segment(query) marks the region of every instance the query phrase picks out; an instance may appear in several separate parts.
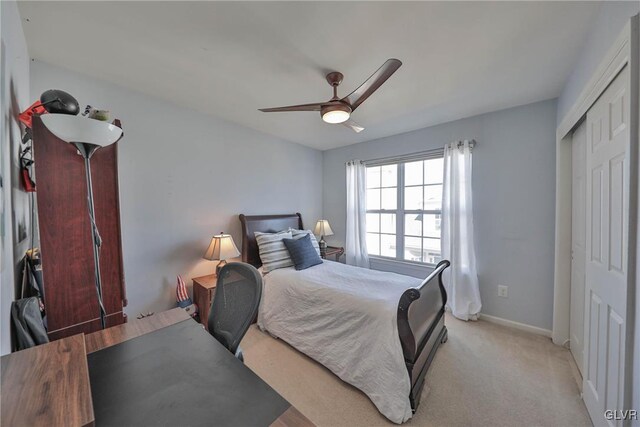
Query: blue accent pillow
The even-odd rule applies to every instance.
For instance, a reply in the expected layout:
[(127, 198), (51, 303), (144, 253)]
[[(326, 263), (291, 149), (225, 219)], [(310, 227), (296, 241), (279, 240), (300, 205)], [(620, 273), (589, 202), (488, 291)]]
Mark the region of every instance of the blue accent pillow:
[(322, 260), (318, 254), (312, 243), (309, 234), (299, 239), (283, 239), (283, 241), (288, 250), (296, 270), (303, 270), (316, 265), (322, 264)]

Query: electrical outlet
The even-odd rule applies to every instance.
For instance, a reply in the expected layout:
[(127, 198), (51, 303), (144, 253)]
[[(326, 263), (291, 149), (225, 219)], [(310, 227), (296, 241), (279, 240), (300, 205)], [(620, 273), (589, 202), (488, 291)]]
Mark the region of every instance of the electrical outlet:
[(508, 298), (508, 286), (502, 285), (498, 285), (498, 295), (499, 297)]

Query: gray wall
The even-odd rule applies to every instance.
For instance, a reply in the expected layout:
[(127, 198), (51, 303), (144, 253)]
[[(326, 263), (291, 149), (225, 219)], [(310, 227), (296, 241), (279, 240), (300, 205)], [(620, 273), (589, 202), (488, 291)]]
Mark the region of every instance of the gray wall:
[[(329, 220), (335, 233), (328, 242), (344, 243), (346, 212), (345, 162), (354, 159), (368, 160), (442, 147), (449, 141), (475, 138), (479, 143), (474, 151), (473, 180), (477, 262), (483, 308), (483, 313), (547, 329), (552, 326), (555, 204), (555, 147), (556, 101), (551, 100), (464, 119), (403, 134), (331, 150), (324, 152), (324, 217)], [(388, 263), (384, 266), (373, 263), (374, 267), (415, 275), (421, 270), (401, 264)], [(505, 299), (497, 296), (497, 285), (509, 285), (509, 297)]]
[[(26, 43), (17, 6), (14, 1), (0, 1), (2, 57), (0, 74), (1, 82), (0, 117), (0, 174), (2, 181), (0, 210), (0, 354), (10, 353), (11, 347), (9, 320), (10, 316), (10, 306), (15, 297), (16, 264), (29, 246), (29, 195), (22, 191), (18, 177), (19, 153), (21, 145), (21, 130), (17, 118), (18, 114), (30, 105), (29, 78), (29, 60)], [(18, 224), (24, 226), (24, 232), (17, 233)]]
[(39, 94), (49, 88), (63, 89), (74, 95), (80, 103), (108, 109), (122, 121), (125, 135), (119, 148), (119, 174), (123, 248), (127, 295), (130, 303), (125, 312), (134, 317), (141, 311), (159, 311), (175, 306), (175, 283), (177, 274), (181, 274), (191, 286), (190, 278), (212, 273), (216, 264), (201, 258), (213, 234), (223, 231), (232, 233), (238, 247), (241, 243), (238, 214), (274, 214), (300, 211), (307, 226), (311, 227), (321, 215), (322, 167), (322, 152), (291, 143), (208, 116), (101, 81), (35, 60), (31, 65), (31, 94)]
[(581, 92), (592, 76), (606, 53), (631, 17), (640, 12), (640, 1), (606, 1), (603, 2), (584, 44), (582, 51), (565, 86), (558, 100), (557, 122), (559, 124), (569, 110), (577, 100)]

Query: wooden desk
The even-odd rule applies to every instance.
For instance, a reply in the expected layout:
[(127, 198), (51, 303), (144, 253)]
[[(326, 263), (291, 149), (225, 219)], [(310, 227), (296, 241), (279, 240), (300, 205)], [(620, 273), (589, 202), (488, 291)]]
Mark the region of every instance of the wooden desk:
[(122, 424), (133, 425), (164, 424), (199, 425), (231, 424), (289, 427), (312, 427), (312, 423), (213, 338), (182, 309), (178, 308), (85, 336), (81, 334), (4, 356), (0, 360), (2, 367), (1, 426), (81, 426)]
[[(131, 339), (120, 333), (114, 334), (124, 337), (118, 345), (115, 338), (109, 340), (110, 346), (88, 355), (90, 378), (97, 424), (114, 425), (201, 425), (312, 426), (313, 424), (203, 329), (201, 325), (188, 318)], [(173, 321), (178, 318), (167, 314)]]
[(158, 313), (151, 316), (140, 319), (85, 335), (86, 349), (87, 354), (100, 350), (157, 330), (191, 318), (183, 308), (175, 308), (170, 310)]
[(94, 426), (94, 417), (85, 348), (85, 343), (83, 333), (3, 356), (0, 360), (2, 384), (1, 407), (2, 405), (0, 424), (7, 427), (16, 426)]

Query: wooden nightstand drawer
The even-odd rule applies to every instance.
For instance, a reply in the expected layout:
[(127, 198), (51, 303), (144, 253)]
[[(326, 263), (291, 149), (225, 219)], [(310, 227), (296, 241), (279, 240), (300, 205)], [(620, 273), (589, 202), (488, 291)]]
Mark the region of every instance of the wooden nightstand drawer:
[(194, 303), (198, 306), (200, 318), (200, 321), (208, 331), (208, 320), (212, 301), (215, 294), (215, 290), (217, 282), (217, 276), (213, 274), (192, 279), (193, 283), (193, 289)]

